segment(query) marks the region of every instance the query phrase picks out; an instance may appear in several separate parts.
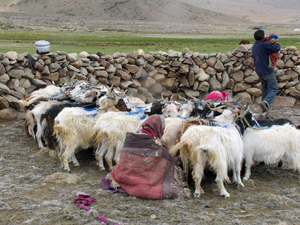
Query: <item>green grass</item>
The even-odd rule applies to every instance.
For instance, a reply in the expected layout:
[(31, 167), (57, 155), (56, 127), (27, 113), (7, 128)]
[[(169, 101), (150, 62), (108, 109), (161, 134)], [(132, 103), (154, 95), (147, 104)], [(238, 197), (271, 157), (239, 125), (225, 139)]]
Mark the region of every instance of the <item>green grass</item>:
[[(214, 34), (213, 38), (209, 38), (207, 34), (201, 36), (201, 34), (193, 34), (185, 35), (189, 38), (177, 38), (178, 34), (169, 33), (161, 35), (165, 38), (151, 37), (158, 34), (144, 33), (135, 33), (123, 31), (107, 31), (86, 33), (80, 32), (41, 31), (14, 31), (6, 30), (0, 32), (0, 52), (4, 53), (8, 51), (15, 51), (19, 53), (26, 52), (30, 54), (35, 53), (35, 41), (40, 40), (46, 40), (50, 42), (51, 48), (51, 52), (62, 51), (69, 53), (85, 51), (92, 53), (103, 52), (110, 55), (116, 52), (127, 52), (139, 49), (143, 49), (145, 53), (152, 51), (167, 51), (170, 49), (181, 51), (185, 48), (188, 47), (191, 51), (205, 53), (211, 53), (218, 52), (225, 53), (229, 51), (233, 51), (238, 45), (239, 41), (242, 39), (246, 39), (250, 40), (250, 43), (254, 43), (254, 39), (248, 36), (238, 35), (234, 37), (233, 35), (225, 37), (225, 35), (218, 34)], [(280, 37), (280, 43), (282, 48), (293, 45), (300, 49), (300, 38), (296, 36), (289, 37)]]

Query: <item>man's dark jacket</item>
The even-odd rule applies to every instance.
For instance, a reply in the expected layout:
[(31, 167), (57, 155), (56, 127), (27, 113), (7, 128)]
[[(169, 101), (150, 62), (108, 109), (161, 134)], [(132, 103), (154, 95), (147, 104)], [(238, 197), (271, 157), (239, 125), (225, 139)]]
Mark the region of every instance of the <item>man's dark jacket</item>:
[(272, 53), (280, 51), (281, 47), (280, 44), (275, 45), (270, 43), (268, 43), (262, 40), (258, 40), (253, 44), (252, 49), (252, 56), (254, 60), (255, 65), (255, 69), (258, 76), (268, 74), (274, 72), (274, 70), (268, 67), (270, 62), (269, 59), (269, 54)]

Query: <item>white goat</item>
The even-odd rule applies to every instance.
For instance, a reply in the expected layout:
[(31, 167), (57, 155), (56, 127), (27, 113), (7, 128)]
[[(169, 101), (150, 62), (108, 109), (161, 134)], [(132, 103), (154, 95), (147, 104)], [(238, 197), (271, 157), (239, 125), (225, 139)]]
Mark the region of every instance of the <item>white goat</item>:
[[(142, 127), (141, 126), (146, 116), (143, 113), (145, 107), (137, 106), (133, 107), (131, 112), (119, 113), (112, 112), (106, 113), (98, 117), (96, 124), (93, 129), (95, 140), (95, 146), (96, 150), (95, 155), (98, 163), (97, 163), (101, 170), (105, 170), (103, 161), (103, 157), (104, 157), (109, 167), (109, 170), (112, 170), (113, 164), (113, 158), (116, 164), (119, 162), (120, 152), (124, 144), (127, 132), (134, 132)], [(179, 116), (178, 110), (176, 105), (171, 104), (166, 106), (164, 113), (165, 116)]]
[(203, 119), (192, 117), (185, 120), (183, 118), (179, 117), (180, 118), (166, 118), (165, 121), (165, 127), (163, 137), (162, 135), (162, 140), (165, 145), (166, 148), (169, 149), (171, 148), (180, 141), (180, 139), (181, 135), (185, 132), (188, 127), (192, 125), (210, 125), (208, 121)]
[(85, 103), (89, 103), (93, 102), (94, 98), (98, 98), (100, 95), (100, 91), (97, 89), (91, 89), (91, 87), (85, 82), (83, 82), (75, 86), (75, 88), (69, 92), (69, 96), (74, 100), (77, 102)]
[(162, 112), (166, 118), (169, 117), (180, 117), (180, 115), (178, 111), (179, 111), (179, 109), (175, 104), (171, 103), (172, 104), (168, 104), (163, 110), (162, 108)]
[[(204, 193), (200, 185), (204, 174), (204, 169), (208, 166), (216, 172), (216, 181), (220, 191), (220, 195), (227, 197), (231, 196), (226, 190), (223, 183), (225, 181), (230, 182), (228, 176), (227, 169), (233, 169), (233, 182), (237, 182), (238, 185), (244, 186), (240, 178), (240, 172), (243, 154), (243, 143), (240, 135), (235, 126), (235, 121), (234, 123), (235, 115), (231, 110), (224, 110), (223, 114), (215, 118), (215, 123), (219, 124), (220, 126), (190, 126), (181, 137), (180, 142), (173, 147), (170, 151), (171, 154), (175, 154), (179, 150), (182, 157), (182, 162), (185, 169), (189, 163), (194, 168), (192, 173), (196, 186), (194, 194), (195, 197), (200, 197), (200, 193)], [(189, 158), (189, 162), (185, 161)], [(221, 126), (225, 126), (227, 127), (219, 127)]]
[(43, 97), (51, 97), (53, 95), (58, 95), (60, 92), (60, 87), (56, 87), (55, 85), (50, 85), (45, 88), (42, 88), (38, 90), (34, 91), (26, 96), (25, 95), (25, 99), (24, 103), (21, 103), (25, 106), (28, 105), (35, 101), (37, 99)]
[[(119, 162), (120, 152), (124, 144), (127, 132), (135, 132), (139, 127), (142, 122), (142, 120), (137, 116), (119, 115), (121, 116), (113, 117), (101, 131), (97, 136), (97, 141), (101, 141), (105, 139), (109, 141), (109, 147), (105, 149), (106, 145), (98, 151), (99, 158), (99, 162), (101, 162), (100, 160), (106, 152), (105, 159), (111, 171), (113, 167), (112, 161), (114, 157), (115, 164)], [(104, 166), (99, 163), (99, 167), (103, 170), (105, 169)]]
[(94, 137), (90, 135), (90, 131), (93, 127), (96, 121), (97, 110), (87, 111), (82, 108), (64, 108), (57, 116), (54, 121), (54, 130), (53, 132), (60, 146), (60, 150), (59, 157), (65, 170), (70, 171), (68, 162), (72, 159), (74, 166), (80, 166), (75, 156), (75, 153), (81, 150), (86, 149), (93, 146), (94, 141)]
[(105, 170), (104, 164), (103, 162), (103, 158), (110, 146), (108, 138), (102, 138), (103, 134), (102, 130), (104, 129), (106, 125), (110, 122), (113, 117), (116, 117), (121, 115), (125, 115), (125, 112), (107, 112), (102, 114), (101, 114), (96, 118), (96, 122), (91, 132), (94, 137), (94, 145), (96, 149), (95, 153), (95, 157), (97, 161), (97, 165), (99, 166), (101, 170)]
[(284, 158), (288, 161), (287, 165), (295, 170), (300, 171), (300, 130), (298, 130), (293, 126), (289, 124), (284, 125), (276, 125), (262, 129), (247, 128), (243, 136), (244, 147), (245, 169), (245, 174), (242, 180), (249, 180), (251, 173), (251, 167), (254, 161), (260, 162), (264, 161), (265, 164), (269, 164), (276, 163), (283, 158)]
[(185, 118), (190, 118), (190, 116), (194, 108), (195, 104), (193, 101), (188, 102), (187, 100), (185, 103), (180, 106), (180, 112), (179, 110), (180, 116), (180, 117)]

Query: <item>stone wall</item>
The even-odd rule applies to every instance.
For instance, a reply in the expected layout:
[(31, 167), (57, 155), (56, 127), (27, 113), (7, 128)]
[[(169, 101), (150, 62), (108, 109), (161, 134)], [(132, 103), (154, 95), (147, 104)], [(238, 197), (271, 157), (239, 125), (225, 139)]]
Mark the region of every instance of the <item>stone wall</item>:
[[(85, 52), (69, 54), (61, 51), (42, 55), (37, 54), (31, 55), (25, 53), (19, 54), (15, 52), (0, 53), (0, 111), (4, 110), (7, 116), (15, 110), (23, 110), (18, 100), (24, 98), (25, 94), (54, 83), (58, 85), (71, 82), (76, 79), (88, 81), (92, 86), (101, 84), (112, 85), (118, 89), (126, 89), (128, 95), (136, 96), (148, 102), (154, 101), (149, 94), (150, 93), (157, 98), (172, 96), (176, 100), (179, 95), (186, 98), (193, 97), (204, 99), (209, 92), (216, 90), (224, 90), (243, 103), (249, 102), (253, 104), (261, 102), (261, 85), (255, 70), (251, 50), (252, 45), (239, 45), (233, 52), (205, 54), (190, 51), (187, 47), (180, 52), (171, 50), (167, 52), (162, 51), (145, 53), (140, 49), (136, 51), (121, 53), (117, 52), (112, 55), (106, 55), (102, 53), (92, 54)], [(299, 51), (293, 45), (280, 51), (279, 59), (276, 64), (275, 71), (279, 88), (278, 95), (291, 97), (296, 99), (300, 97), (300, 85), (299, 81), (300, 69)], [(31, 66), (35, 60), (35, 66)]]

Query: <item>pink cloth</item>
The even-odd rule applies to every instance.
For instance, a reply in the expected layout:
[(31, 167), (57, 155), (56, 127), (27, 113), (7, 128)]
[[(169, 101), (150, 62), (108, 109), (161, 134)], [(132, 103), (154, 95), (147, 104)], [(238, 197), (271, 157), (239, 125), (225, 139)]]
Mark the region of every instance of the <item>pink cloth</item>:
[(214, 91), (209, 94), (208, 95), (205, 100), (213, 100), (228, 101), (229, 99), (229, 94), (223, 91), (219, 92), (220, 91)]
[[(74, 200), (75, 203), (77, 203), (77, 205), (79, 208), (86, 209), (88, 211), (92, 209), (89, 207), (88, 206), (92, 203), (90, 202), (95, 202), (96, 200), (96, 198), (93, 198), (93, 197), (89, 195), (79, 194)], [(109, 225), (109, 224), (110, 223), (106, 222), (106, 218), (97, 214), (98, 219), (102, 221), (104, 224)], [(119, 224), (115, 224), (113, 225), (117, 225)]]

